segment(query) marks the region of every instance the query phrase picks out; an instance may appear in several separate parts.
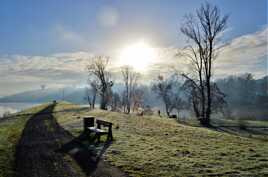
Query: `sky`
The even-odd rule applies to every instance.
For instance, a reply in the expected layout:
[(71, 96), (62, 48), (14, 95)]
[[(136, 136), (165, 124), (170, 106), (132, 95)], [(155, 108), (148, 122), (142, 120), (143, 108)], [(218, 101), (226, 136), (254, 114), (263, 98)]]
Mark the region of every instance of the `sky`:
[[(185, 15), (194, 11), (205, 1), (199, 0), (171, 0), (167, 1), (161, 0), (90, 0), (29, 0), (23, 1), (17, 0), (1, 0), (0, 5), (0, 96), (4, 96), (23, 91), (40, 88), (40, 84), (45, 84), (49, 87), (78, 86), (86, 83), (86, 75), (85, 66), (92, 55), (110, 55), (112, 62), (116, 60), (118, 51), (127, 46), (144, 39), (151, 47), (158, 51), (157, 63), (162, 66), (166, 64), (175, 62), (178, 67), (183, 66), (184, 61), (178, 61), (173, 58), (176, 50), (185, 47), (187, 40), (179, 30)], [(222, 14), (229, 14), (228, 26), (222, 38), (224, 42), (230, 43), (220, 55), (215, 64), (215, 77), (222, 77), (232, 74), (240, 74), (251, 71), (257, 79), (267, 74), (267, 36), (268, 32), (267, 19), (267, 0), (253, 0), (209, 0), (220, 8)], [(147, 75), (152, 76), (161, 71), (155, 69)]]

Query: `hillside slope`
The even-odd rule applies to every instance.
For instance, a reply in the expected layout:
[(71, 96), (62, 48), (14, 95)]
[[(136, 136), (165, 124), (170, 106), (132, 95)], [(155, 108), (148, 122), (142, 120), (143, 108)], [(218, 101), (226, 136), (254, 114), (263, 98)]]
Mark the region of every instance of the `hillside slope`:
[(76, 135), (82, 132), (82, 117), (86, 115), (93, 115), (101, 119), (113, 122), (114, 126), (114, 134), (115, 140), (105, 153), (105, 159), (114, 165), (120, 168), (131, 176), (219, 176), (268, 176), (268, 142), (236, 136), (203, 128), (198, 128), (179, 124), (173, 120), (151, 116), (145, 116), (141, 117), (133, 115), (96, 110), (89, 112), (71, 104), (60, 104), (54, 109), (59, 110), (65, 110), (66, 112), (55, 113), (55, 116), (61, 125)]
[(40, 111), (45, 108), (48, 104), (42, 104), (44, 105), (37, 106), (23, 111), (12, 117), (0, 120), (0, 177), (13, 177), (15, 174), (14, 168), (15, 164), (15, 153), (16, 145), (20, 138), (25, 125), (32, 115)]

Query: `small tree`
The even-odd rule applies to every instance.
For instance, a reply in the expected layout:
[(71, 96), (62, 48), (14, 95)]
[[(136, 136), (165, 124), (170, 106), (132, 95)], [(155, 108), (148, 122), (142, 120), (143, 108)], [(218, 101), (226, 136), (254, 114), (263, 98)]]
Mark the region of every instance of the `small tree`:
[(138, 77), (139, 79), (139, 74), (132, 69), (131, 67), (127, 66), (123, 67), (122, 66), (121, 71), (125, 88), (123, 92), (123, 109), (125, 113), (129, 114), (131, 109), (131, 106), (133, 102), (133, 99), (137, 85)]
[(89, 80), (89, 85), (90, 85), (89, 89), (87, 86), (86, 89), (86, 98), (88, 102), (89, 106), (90, 104), (90, 109), (94, 109), (95, 108), (95, 104), (97, 95), (97, 82), (94, 80)]
[(111, 87), (113, 86), (113, 82), (111, 79), (111, 74), (108, 70), (107, 67), (109, 63), (109, 57), (103, 56), (97, 56), (92, 58), (91, 58), (90, 62), (87, 67), (89, 75), (89, 80), (93, 80), (95, 81), (94, 85), (95, 85), (99, 95), (100, 95), (101, 98), (100, 103), (100, 109), (102, 109), (107, 110), (107, 106), (111, 92)]
[(173, 105), (173, 109), (177, 112), (177, 117), (180, 118), (180, 113), (183, 109), (187, 108), (187, 102), (180, 97), (179, 93), (175, 94), (172, 100)]
[(144, 90), (140, 88), (138, 88), (134, 90), (133, 99), (133, 104), (132, 108), (133, 112), (136, 111), (138, 111), (140, 107), (141, 108), (144, 107), (144, 98), (143, 100), (144, 94)]
[(121, 105), (120, 95), (116, 92), (114, 92), (112, 93), (111, 106), (111, 111), (118, 111), (120, 109)]
[(205, 3), (197, 10), (195, 15), (191, 14), (185, 17), (185, 23), (181, 26), (181, 31), (193, 44), (187, 47), (188, 50), (183, 55), (190, 59), (193, 67), (193, 75), (191, 76), (184, 74), (184, 76), (191, 87), (192, 96), (192, 100), (195, 104), (193, 105), (197, 116), (200, 121), (204, 126), (208, 126), (210, 123), (210, 118), (212, 106), (212, 85), (211, 81), (212, 73), (212, 66), (213, 62), (216, 58), (218, 49), (216, 45), (220, 38), (219, 38), (226, 27), (228, 16), (221, 16), (219, 8), (208, 3)]
[(158, 76), (158, 77), (155, 83), (153, 84), (152, 89), (161, 99), (163, 102), (165, 106), (165, 110), (168, 117), (170, 117), (170, 113), (174, 110), (176, 110), (178, 114), (183, 108), (184, 101), (181, 99), (180, 94), (180, 85), (177, 79), (177, 74), (173, 74), (168, 78), (166, 79), (162, 76)]
[(161, 76), (158, 76), (157, 81), (153, 84), (152, 89), (162, 100), (165, 106), (165, 110), (168, 117), (170, 116), (170, 112), (171, 112), (173, 108), (171, 99), (172, 95), (172, 92), (173, 82), (172, 82), (169, 80), (165, 80), (163, 76), (159, 75)]

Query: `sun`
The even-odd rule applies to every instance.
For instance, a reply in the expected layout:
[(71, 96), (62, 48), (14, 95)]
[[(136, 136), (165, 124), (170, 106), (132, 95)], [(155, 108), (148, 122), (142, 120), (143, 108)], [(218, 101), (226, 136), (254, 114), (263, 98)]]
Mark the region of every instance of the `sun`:
[(119, 53), (119, 65), (121, 66), (125, 66), (125, 65), (133, 67), (133, 69), (137, 70), (138, 71), (145, 72), (148, 68), (153, 62), (155, 58), (156, 54), (155, 49), (150, 46), (150, 45), (143, 41), (139, 41), (139, 42), (134, 43), (122, 49)]

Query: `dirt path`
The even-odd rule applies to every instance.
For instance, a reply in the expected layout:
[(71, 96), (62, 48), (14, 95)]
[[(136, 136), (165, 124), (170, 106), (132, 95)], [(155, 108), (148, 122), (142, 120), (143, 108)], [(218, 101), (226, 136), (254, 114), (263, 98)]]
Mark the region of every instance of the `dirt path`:
[(87, 150), (82, 148), (79, 142), (69, 133), (61, 127), (51, 113), (54, 107), (55, 106), (51, 105), (42, 111), (32, 116), (26, 124), (20, 140), (17, 145), (16, 152), (16, 167), (17, 177), (80, 177), (85, 176), (106, 177), (111, 176), (122, 177), (126, 175), (116, 168), (111, 166), (102, 160), (95, 157)]

